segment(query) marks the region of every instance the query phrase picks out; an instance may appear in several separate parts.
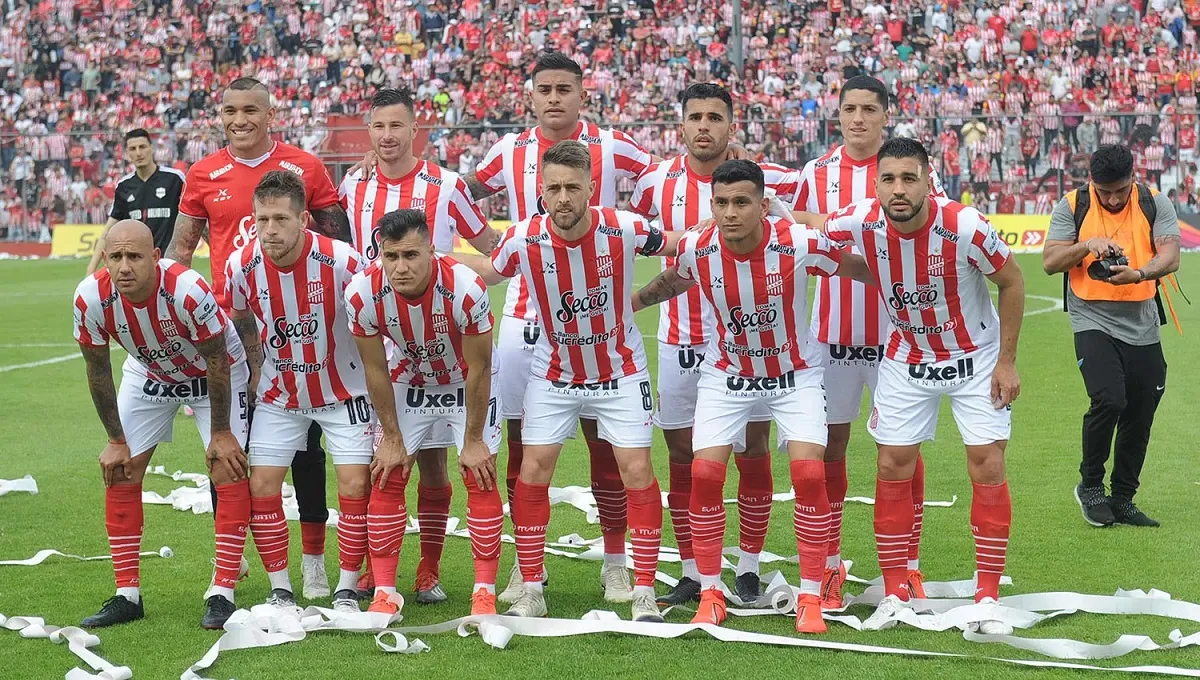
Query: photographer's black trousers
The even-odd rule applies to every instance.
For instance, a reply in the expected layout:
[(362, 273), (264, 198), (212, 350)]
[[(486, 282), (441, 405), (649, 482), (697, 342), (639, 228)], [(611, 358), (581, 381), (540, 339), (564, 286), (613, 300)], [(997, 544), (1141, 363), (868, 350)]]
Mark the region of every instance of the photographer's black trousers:
[(1127, 344), (1100, 331), (1083, 331), (1074, 335), (1076, 355), (1091, 404), (1083, 418), (1081, 478), (1085, 488), (1104, 485), (1105, 467), (1111, 451), (1115, 451), (1111, 481), (1111, 494), (1114, 499), (1132, 499), (1137, 490), (1155, 413), (1166, 387), (1166, 365), (1160, 344), (1140, 346)]

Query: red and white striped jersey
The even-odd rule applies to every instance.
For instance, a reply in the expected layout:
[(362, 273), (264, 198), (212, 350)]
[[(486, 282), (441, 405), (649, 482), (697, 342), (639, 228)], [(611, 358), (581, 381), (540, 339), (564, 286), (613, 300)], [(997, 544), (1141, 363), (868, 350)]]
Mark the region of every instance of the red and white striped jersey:
[[(882, 345), (888, 322), (887, 310), (883, 309), (875, 286), (844, 277), (817, 278), (810, 333), (821, 343), (855, 346)], [(820, 158), (809, 162), (801, 173), (801, 183), (794, 209), (826, 215), (859, 201), (874, 198), (877, 169), (876, 157), (858, 162), (844, 153), (844, 146), (838, 146)], [(930, 166), (930, 187), (933, 196), (945, 196), (939, 176)]]
[(285, 409), (306, 409), (321, 408), (367, 393), (362, 363), (355, 344), (350, 334), (343, 294), (353, 275), (365, 268), (365, 261), (350, 245), (306, 230), (303, 254), (291, 267), (278, 268), (263, 253), (258, 238), (235, 251), (226, 263), (227, 297), (233, 310), (250, 310), (258, 324), (264, 359), (258, 389), (258, 399)]
[(346, 175), (339, 187), (339, 195), (344, 202), (351, 225), (352, 242), (356, 250), (370, 261), (378, 257), (380, 245), (376, 223), (386, 213), (400, 209), (413, 209), (425, 212), (434, 247), (439, 252), (453, 252), (453, 235), (456, 231), (464, 240), (476, 237), (488, 227), (486, 217), (472, 201), (464, 180), (456, 173), (426, 161), (419, 161), (412, 171), (403, 177), (389, 178), (377, 171), (370, 179), (363, 179), (362, 170)]
[(819, 359), (805, 351), (808, 345), (804, 322), (807, 309), (807, 275), (832, 276), (840, 265), (841, 251), (822, 234), (780, 218), (770, 217), (764, 221), (764, 236), (757, 249), (743, 256), (726, 247), (715, 224), (700, 232), (688, 232), (680, 242), (676, 270), (682, 278), (696, 282), (715, 312), (718, 356), (713, 367), (732, 375), (763, 378), (779, 377), (791, 371), (809, 368)]
[(881, 288), (881, 295), (893, 326), (884, 351), (888, 358), (911, 364), (947, 361), (999, 341), (999, 319), (990, 297), (986, 276), (1002, 268), (1010, 256), (1009, 248), (982, 214), (974, 209), (942, 197), (930, 200), (930, 216), (924, 227), (913, 234), (903, 234), (892, 228), (877, 198), (858, 202), (832, 214), (826, 224), (826, 233), (833, 242), (856, 244)]
[(1165, 148), (1160, 144), (1151, 144), (1145, 149), (1146, 166), (1148, 170), (1160, 172), (1164, 171), (1165, 165), (1164, 159), (1165, 157)]
[(506, 277), (524, 276), (530, 283), (530, 306), (535, 310), (547, 341), (535, 345), (532, 367), (533, 374), (549, 380), (576, 384), (602, 382), (643, 372), (648, 368), (641, 335), (632, 312), (632, 288), (635, 254), (654, 255), (660, 253), (666, 243), (662, 232), (634, 213), (593, 207), (591, 211), (592, 229), (577, 240), (567, 241), (553, 232), (549, 216), (538, 215), (509, 227), (490, 259), (497, 272)]
[(447, 256), (435, 255), (431, 277), (426, 293), (417, 299), (407, 299), (394, 290), (380, 262), (374, 262), (352, 279), (345, 293), (350, 332), (363, 338), (381, 334), (395, 343), (393, 381), (420, 386), (429, 383), (443, 385), (464, 382), (468, 369), (463, 352), (462, 336), (491, 332), (494, 322), (485, 284), (473, 270)]
[[(712, 216), (711, 209), (712, 191), (711, 176), (697, 175), (688, 164), (686, 154), (654, 164), (639, 180), (631, 197), (630, 209), (648, 219), (658, 219), (663, 231), (683, 231)], [(699, 289), (692, 289), (660, 306), (658, 341), (675, 345), (701, 345), (707, 343), (705, 317), (712, 313), (706, 309)], [(798, 171), (782, 166), (760, 162), (767, 186), (786, 204), (792, 205), (800, 185)], [(675, 268), (675, 258), (664, 258), (663, 268)]]
[(209, 286), (198, 272), (172, 260), (161, 258), (156, 266), (157, 288), (150, 298), (141, 303), (134, 303), (124, 298), (115, 286), (109, 270), (100, 270), (84, 279), (76, 289), (74, 304), (74, 336), (79, 345), (103, 348), (113, 339), (129, 353), (129, 366), (138, 374), (157, 382), (179, 384), (206, 377), (206, 362), (195, 346), (223, 332), (231, 366), (245, 360), (243, 347), (231, 322), (219, 306)]
[[(518, 133), (508, 133), (493, 145), (476, 168), (475, 178), (493, 190), (506, 192), (511, 222), (517, 223), (543, 212), (540, 199), (541, 156), (554, 143), (542, 136), (537, 126)], [(651, 166), (653, 157), (624, 132), (601, 128), (595, 124), (581, 121), (572, 138), (586, 145), (592, 157), (592, 172), (595, 189), (590, 204), (614, 209), (617, 204), (617, 183), (620, 178), (637, 179)], [(509, 283), (503, 315), (534, 321), (537, 313), (530, 305), (526, 281), (518, 277)]]

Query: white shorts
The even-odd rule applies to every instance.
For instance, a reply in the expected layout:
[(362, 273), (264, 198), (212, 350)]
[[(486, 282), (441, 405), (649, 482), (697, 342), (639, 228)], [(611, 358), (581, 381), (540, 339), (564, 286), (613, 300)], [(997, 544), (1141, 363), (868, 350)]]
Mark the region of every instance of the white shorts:
[[(705, 347), (694, 345), (674, 345), (660, 342), (658, 350), (657, 403), (654, 424), (662, 430), (686, 429), (693, 427), (701, 368), (704, 358)], [(750, 415), (750, 422), (768, 422), (772, 419), (765, 405), (759, 404)], [(744, 451), (744, 441), (740, 445)]]
[[(422, 450), (455, 447), (461, 452), (464, 442), (467, 417), (465, 383), (416, 387), (397, 382), (393, 387), (400, 431), (406, 450), (411, 453)], [(489, 403), (483, 433), (483, 442), (493, 454), (497, 453), (501, 442), (501, 418), (499, 413), (497, 392), (498, 374), (493, 371), (491, 381), (492, 396)]]
[(631, 376), (619, 377), (605, 383), (577, 385), (551, 381), (538, 377), (531, 378), (525, 396), (522, 430), (522, 439), (525, 445), (560, 444), (575, 435), (577, 422), (587, 405), (587, 416), (596, 418), (599, 437), (619, 448), (649, 448), (652, 441), (654, 405), (648, 373), (642, 372)]
[(779, 447), (785, 447), (788, 441), (806, 442), (824, 446), (827, 442), (826, 408), (823, 382), (823, 367), (816, 367), (790, 372), (778, 378), (746, 378), (730, 375), (705, 364), (701, 372), (693, 438), (698, 448), (736, 444), (743, 439), (746, 426), (756, 408), (765, 408), (776, 424)]
[(908, 446), (934, 439), (941, 397), (946, 394), (950, 398), (951, 409), (964, 443), (969, 446), (989, 444), (1009, 439), (1011, 428), (1011, 408), (994, 409), (991, 397), (991, 376), (999, 354), (998, 342), (954, 360), (936, 363), (910, 365), (885, 358), (880, 364), (879, 381), (868, 429), (879, 445)]
[(322, 428), (326, 445), (335, 465), (367, 465), (372, 461), (375, 428), (373, 410), (365, 395), (322, 408), (289, 410), (267, 403), (257, 405), (251, 430), (249, 459), (251, 466), (267, 466), (290, 467), (296, 451), (304, 448), (307, 444), (309, 428), (314, 421)]
[(499, 367), (499, 390), (493, 389), (493, 396), (499, 396), (500, 415), (505, 419), (521, 419), (525, 392), (532, 378), (531, 371), (534, 349), (541, 335), (541, 326), (535, 321), (525, 321), (509, 316), (502, 316), (499, 326), (497, 356)]
[(832, 424), (847, 424), (856, 421), (860, 414), (864, 386), (874, 395), (878, 383), (879, 362), (883, 355), (883, 346), (854, 346), (821, 344), (822, 354), (825, 360), (824, 376), (827, 405), (827, 423)]
[[(196, 426), (204, 448), (209, 445), (211, 430), (211, 411), (206, 378), (196, 378), (186, 383), (176, 384), (160, 383), (135, 370), (128, 359), (122, 368), (122, 378), (117, 397), (118, 413), (131, 456), (142, 455), (159, 444), (173, 441), (173, 423), (180, 406), (185, 404), (192, 407)], [(231, 392), (229, 422), (231, 431), (241, 446), (245, 447), (248, 433), (248, 405), (246, 388), (249, 378), (249, 371), (244, 361), (231, 367)]]

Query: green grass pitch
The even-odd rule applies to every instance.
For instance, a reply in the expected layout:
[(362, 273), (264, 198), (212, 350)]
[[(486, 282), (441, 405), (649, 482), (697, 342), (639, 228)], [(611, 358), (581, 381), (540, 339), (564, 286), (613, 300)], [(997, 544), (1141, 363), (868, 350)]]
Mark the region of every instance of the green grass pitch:
[[(1160, 588), (1177, 598), (1200, 603), (1198, 505), (1200, 494), (1194, 405), (1200, 402), (1200, 377), (1193, 337), (1200, 332), (1200, 308), (1180, 306), (1187, 339), (1163, 329), (1170, 382), (1156, 422), (1138, 501), (1164, 527), (1094, 529), (1084, 524), (1070, 492), (1078, 478), (1080, 416), (1087, 406), (1065, 313), (1030, 314), (1025, 320), (1018, 364), (1023, 383), (1008, 451), (1008, 473), (1015, 504), (1008, 567), (1015, 584), (1001, 594), (1059, 591), (1111, 594), (1118, 588)], [(0, 559), (26, 558), (44, 547), (82, 555), (107, 554), (103, 512), (103, 489), (96, 460), (105, 437), (86, 390), (82, 361), (68, 360), (9, 371), (3, 368), (77, 354), (71, 338), (71, 294), (85, 267), (81, 261), (0, 261), (0, 479), (34, 475), (42, 491), (37, 497), (19, 493), (0, 498)], [(490, 649), (476, 637), (425, 636), (433, 652), (416, 656), (384, 655), (365, 634), (324, 633), (288, 646), (224, 654), (209, 677), (296, 678), (410, 676), (556, 678), (578, 673), (596, 677), (693, 678), (711, 672), (767, 677), (806, 676), (851, 678), (1061, 676), (1079, 672), (1024, 669), (982, 660), (926, 659), (718, 642), (699, 632), (668, 641), (609, 635), (553, 639), (515, 638), (504, 652)], [(221, 634), (198, 628), (212, 553), (212, 518), (153, 506), (146, 508), (144, 549), (172, 546), (174, 559), (147, 558), (141, 563), (146, 620), (100, 631), (99, 653), (114, 664), (131, 666), (136, 678), (178, 678)], [(970, 487), (960, 441), (949, 413), (943, 409), (937, 441), (926, 446), (928, 500), (960, 498), (955, 507), (927, 509), (921, 568), (932, 581), (971, 577), (973, 550), (968, 522)], [(110, 564), (53, 559), (38, 567), (0, 567), (0, 611), (7, 615), (37, 615), (56, 625), (75, 625), (114, 591)], [(1147, 634), (1162, 644), (1173, 627), (1195, 633), (1195, 624), (1158, 618), (1077, 614), (1047, 622), (1021, 634), (1110, 644), (1122, 633)], [(826, 640), (1010, 658), (1042, 658), (1003, 646), (970, 644), (954, 632), (928, 633), (905, 627), (868, 635), (832, 623)], [(593, 609), (607, 609), (598, 586), (599, 563), (547, 557), (553, 578), (547, 597), (553, 616), (576, 618)], [(0, 631), (0, 678), (59, 678), (78, 661), (63, 647)], [(467, 614), (472, 576), (468, 541), (449, 538), (442, 573), (450, 601), (434, 606), (407, 605), (403, 625), (427, 625)], [(847, 504), (843, 552), (863, 578), (878, 576), (869, 506)], [(174, 444), (161, 446), (155, 461), (170, 470), (203, 471), (199, 439), (189, 418), (179, 415)], [(861, 422), (856, 424), (849, 454), (850, 495), (874, 495), (874, 447)], [(1050, 307), (1060, 292), (1060, 279), (1043, 276), (1038, 255), (1022, 255), (1031, 312)], [(1138, 652), (1099, 666), (1166, 665), (1200, 668), (1200, 651)], [(588, 484), (588, 465), (582, 441), (572, 441), (561, 456), (555, 484)], [(766, 550), (787, 556), (795, 553), (790, 504), (776, 504)], [(559, 505), (552, 513), (551, 539), (571, 532), (599, 536), (577, 510)], [(269, 589), (257, 555), (251, 551), (252, 576), (238, 588), (239, 605), (263, 601)], [(790, 617), (731, 618), (729, 627), (794, 636)], [(401, 586), (411, 588), (420, 542), (410, 535), (402, 551)], [(1184, 290), (1200, 291), (1200, 255), (1183, 255)], [(657, 311), (639, 314), (653, 370)], [(658, 434), (653, 455), (660, 483), (666, 488), (667, 458)], [(786, 458), (774, 455), (776, 490), (789, 488)], [(175, 484), (167, 478), (149, 477), (144, 488), (166, 494)], [(327, 569), (336, 575), (336, 536), (329, 532)], [(458, 485), (451, 513), (465, 518), (465, 492)], [(501, 564), (501, 588), (516, 554), (507, 544)], [(292, 531), (293, 580), (298, 583), (299, 533)], [(659, 263), (639, 263), (638, 282), (649, 280)], [(727, 545), (736, 543), (736, 511), (730, 508)], [(664, 541), (674, 543), (664, 511)], [(727, 498), (736, 492), (736, 474), (731, 473)], [(794, 584), (799, 578), (790, 564), (785, 573)], [(410, 484), (410, 509), (415, 507), (415, 484)], [(492, 293), (499, 310), (502, 288)]]

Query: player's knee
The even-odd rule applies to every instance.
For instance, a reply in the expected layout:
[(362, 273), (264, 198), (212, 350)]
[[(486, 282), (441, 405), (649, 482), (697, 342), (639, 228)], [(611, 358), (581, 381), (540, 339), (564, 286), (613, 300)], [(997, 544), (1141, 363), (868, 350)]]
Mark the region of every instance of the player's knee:
[(851, 435), (851, 423), (828, 424), (828, 436), (825, 454), (825, 460), (840, 460), (845, 458), (848, 445)]
[(1006, 478), (1004, 455), (1006, 442), (994, 442), (990, 444), (967, 447), (968, 465), (968, 473), (973, 482), (981, 484), (1001, 484)]
[(621, 476), (624, 483), (627, 488), (633, 488), (637, 489), (649, 486), (654, 477), (653, 470), (648, 457), (631, 460), (626, 460), (621, 469)]
[(360, 475), (339, 475), (338, 480), (338, 495), (348, 498), (362, 498), (368, 495), (370, 483), (369, 478), (369, 473), (365, 472)]
[(690, 446), (674, 446), (668, 445), (669, 462), (675, 464), (691, 464), (693, 457), (693, 453)]
[[(281, 493), (281, 485), (275, 481), (275, 476), (270, 474), (260, 473), (256, 474), (253, 469), (250, 478), (250, 490), (252, 496), (258, 497), (272, 496)], [(213, 481), (217, 483), (228, 483), (228, 481), (219, 481), (215, 474)], [(226, 475), (223, 471), (220, 475)]]
[(1124, 394), (1113, 390), (1103, 390), (1091, 398), (1091, 412), (1096, 415), (1113, 416), (1118, 416), (1125, 410), (1128, 404)]
[(880, 447), (878, 458), (878, 474), (881, 479), (890, 480), (899, 480), (911, 478), (915, 468), (916, 461), (919, 451), (919, 447)]

